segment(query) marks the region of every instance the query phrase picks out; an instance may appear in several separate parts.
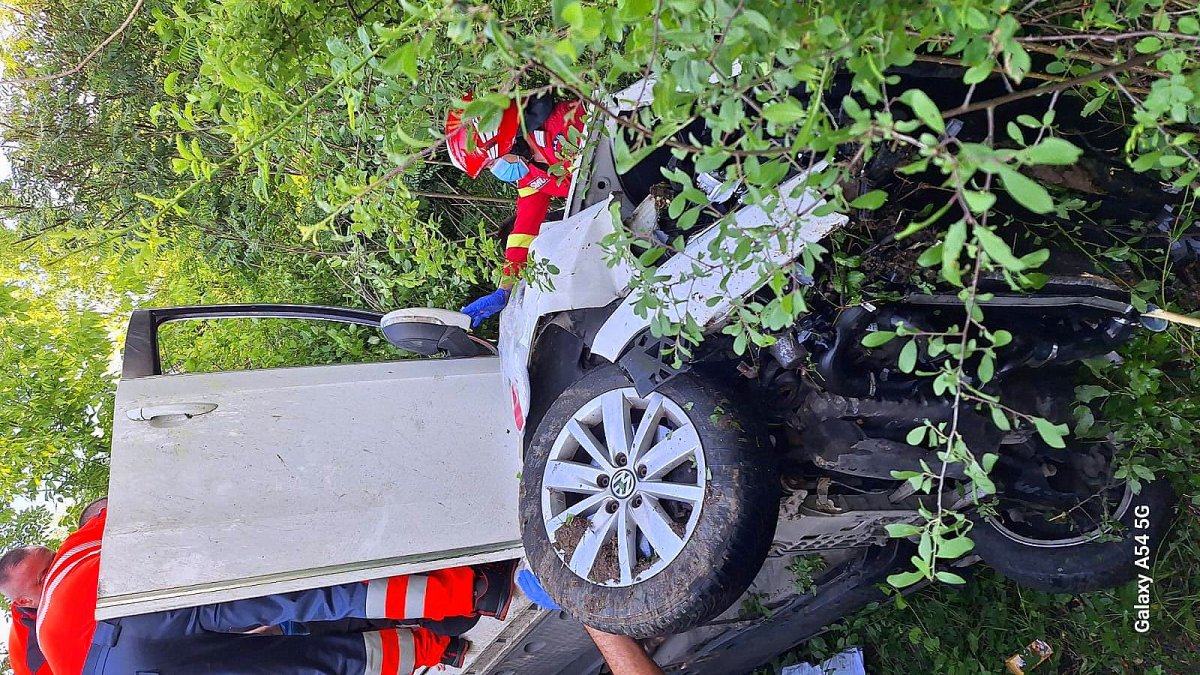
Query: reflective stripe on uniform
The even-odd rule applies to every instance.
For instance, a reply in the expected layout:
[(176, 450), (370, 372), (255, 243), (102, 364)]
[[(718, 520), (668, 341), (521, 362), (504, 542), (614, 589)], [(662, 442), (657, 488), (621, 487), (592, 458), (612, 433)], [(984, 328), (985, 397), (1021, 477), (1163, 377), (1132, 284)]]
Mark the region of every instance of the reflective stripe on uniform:
[(362, 634), (364, 640), (365, 650), (365, 667), (362, 675), (383, 675), (382, 666), (382, 634), (378, 632), (366, 632)]
[(369, 581), (365, 606), (366, 618), (408, 619), (425, 618), (428, 577), (423, 575), (409, 575)]
[(398, 638), (399, 648), (399, 662), (398, 675), (410, 675), (415, 671), (416, 665), (416, 650), (414, 636), (411, 630), (403, 629), (399, 629), (395, 631)]
[(538, 189), (535, 187), (529, 186), (524, 187), (518, 187), (518, 197), (527, 197), (537, 193)]
[(405, 594), (404, 601), (404, 619), (425, 618), (425, 607), (428, 578), (422, 575), (413, 575), (408, 578), (408, 586)]
[(387, 618), (386, 613), (386, 604), (388, 584), (389, 579), (376, 579), (368, 582), (368, 590), (365, 608), (365, 614), (367, 618)]
[(43, 623), (43, 619), (48, 613), (56, 590), (71, 571), (87, 560), (100, 555), (101, 551), (101, 540), (94, 540), (74, 547), (58, 558), (49, 570), (46, 576), (42, 596), (40, 603), (41, 609), (37, 614), (35, 632), (40, 632)]
[(512, 234), (507, 237), (506, 244), (506, 248), (528, 248), (536, 238), (536, 235), (522, 234)]
[(415, 642), (411, 629), (394, 629), (390, 630), (363, 633), (365, 652), (365, 667), (362, 675), (412, 675), (416, 665)]
[(541, 147), (546, 147), (546, 132), (542, 130), (537, 130), (533, 132), (534, 139), (536, 144)]

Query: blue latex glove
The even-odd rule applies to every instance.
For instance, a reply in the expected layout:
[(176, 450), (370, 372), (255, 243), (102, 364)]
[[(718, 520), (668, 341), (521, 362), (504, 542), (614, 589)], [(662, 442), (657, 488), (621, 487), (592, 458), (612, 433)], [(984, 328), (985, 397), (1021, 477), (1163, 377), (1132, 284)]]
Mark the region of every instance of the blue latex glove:
[(516, 582), (518, 586), (526, 596), (536, 605), (543, 609), (552, 610), (559, 610), (561, 609), (550, 597), (530, 570), (524, 569), (519, 571), (516, 578)]
[(510, 293), (509, 289), (499, 288), (494, 292), (482, 297), (465, 306), (461, 311), (472, 318), (472, 328), (477, 327), (485, 320), (500, 312), (506, 306)]

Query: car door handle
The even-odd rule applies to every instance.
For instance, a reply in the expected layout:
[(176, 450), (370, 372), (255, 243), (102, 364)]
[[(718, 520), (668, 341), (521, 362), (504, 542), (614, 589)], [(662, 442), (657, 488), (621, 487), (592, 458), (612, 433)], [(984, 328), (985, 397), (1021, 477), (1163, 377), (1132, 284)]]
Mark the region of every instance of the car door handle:
[(144, 407), (127, 410), (127, 417), (133, 421), (151, 421), (159, 418), (170, 417), (181, 417), (188, 419), (211, 412), (217, 408), (217, 404), (205, 403), (179, 403)]

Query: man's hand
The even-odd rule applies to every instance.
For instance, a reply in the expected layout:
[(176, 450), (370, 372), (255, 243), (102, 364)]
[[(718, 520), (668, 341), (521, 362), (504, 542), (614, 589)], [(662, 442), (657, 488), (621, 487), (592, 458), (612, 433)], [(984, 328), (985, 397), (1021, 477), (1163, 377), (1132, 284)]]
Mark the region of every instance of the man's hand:
[(646, 653), (635, 639), (627, 636), (609, 634), (585, 625), (586, 630), (594, 641), (610, 669), (614, 675), (663, 675), (663, 671)]
[[(609, 634), (584, 625), (614, 675), (662, 675), (663, 671), (646, 653), (635, 639), (626, 636)], [(542, 609), (557, 610), (561, 609), (553, 601), (530, 570), (524, 569), (517, 574), (517, 584), (529, 599)]]
[(495, 291), (476, 300), (464, 307), (461, 311), (471, 317), (473, 328), (477, 327), (484, 321), (502, 310), (505, 306), (510, 294), (508, 289), (501, 287)]

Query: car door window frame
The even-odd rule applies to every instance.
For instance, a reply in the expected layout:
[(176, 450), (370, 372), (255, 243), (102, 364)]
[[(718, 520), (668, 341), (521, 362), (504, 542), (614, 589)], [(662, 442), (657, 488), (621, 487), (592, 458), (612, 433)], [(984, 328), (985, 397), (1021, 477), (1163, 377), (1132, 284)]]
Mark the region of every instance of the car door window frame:
[(122, 374), (123, 380), (163, 375), (158, 331), (166, 324), (174, 321), (227, 319), (292, 319), (330, 321), (378, 328), (383, 314), (375, 311), (337, 307), (281, 304), (227, 304), (219, 305), (140, 309), (132, 312), (125, 341)]

